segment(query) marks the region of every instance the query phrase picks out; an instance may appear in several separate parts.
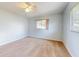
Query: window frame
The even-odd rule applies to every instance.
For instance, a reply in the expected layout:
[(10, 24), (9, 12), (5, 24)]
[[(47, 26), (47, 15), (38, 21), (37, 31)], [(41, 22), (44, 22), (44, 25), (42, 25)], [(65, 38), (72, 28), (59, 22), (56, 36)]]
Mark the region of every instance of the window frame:
[[(48, 28), (48, 19), (40, 19), (36, 20), (36, 29), (38, 29), (43, 30), (47, 30)], [(44, 28), (43, 29), (41, 24), (41, 27), (42, 28), (37, 28), (37, 23), (38, 21), (42, 22), (42, 20), (46, 20), (46, 25), (45, 29)]]

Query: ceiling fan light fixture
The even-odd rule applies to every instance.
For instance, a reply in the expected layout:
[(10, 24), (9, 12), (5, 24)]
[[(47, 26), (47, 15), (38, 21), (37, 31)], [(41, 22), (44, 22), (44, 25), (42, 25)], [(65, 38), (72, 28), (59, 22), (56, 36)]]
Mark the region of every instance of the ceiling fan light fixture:
[(31, 12), (32, 10), (32, 8), (27, 8), (26, 7), (25, 12)]
[(27, 7), (25, 8), (25, 12), (31, 12), (36, 8), (34, 4), (28, 3), (26, 3)]

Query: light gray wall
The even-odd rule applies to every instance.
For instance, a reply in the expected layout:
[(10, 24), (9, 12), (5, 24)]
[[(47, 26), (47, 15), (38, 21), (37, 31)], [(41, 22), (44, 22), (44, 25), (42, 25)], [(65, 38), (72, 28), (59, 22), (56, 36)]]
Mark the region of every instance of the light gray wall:
[(79, 58), (79, 33), (73, 32), (70, 31), (70, 11), (74, 5), (78, 4), (76, 3), (70, 3), (66, 9), (65, 11), (64, 9), (64, 15), (63, 13), (64, 17), (63, 19), (64, 19), (63, 23), (64, 21), (63, 25), (64, 31), (63, 29), (64, 34), (63, 32), (64, 43), (71, 55), (72, 56), (78, 56)]
[(24, 18), (15, 14), (9, 12), (4, 10), (0, 10), (0, 45), (1, 45), (12, 42), (13, 41), (23, 38), (23, 37), (27, 36), (27, 29), (28, 25), (27, 22), (28, 24), (27, 19)]
[(36, 20), (41, 19), (39, 18), (43, 18), (43, 15), (42, 17), (38, 17), (30, 19), (29, 22), (29, 36), (40, 38), (48, 39), (61, 41), (62, 37), (62, 18), (61, 14), (55, 14), (53, 15), (49, 16), (51, 15), (48, 16), (49, 20), (48, 25), (48, 30), (42, 30), (36, 29)]

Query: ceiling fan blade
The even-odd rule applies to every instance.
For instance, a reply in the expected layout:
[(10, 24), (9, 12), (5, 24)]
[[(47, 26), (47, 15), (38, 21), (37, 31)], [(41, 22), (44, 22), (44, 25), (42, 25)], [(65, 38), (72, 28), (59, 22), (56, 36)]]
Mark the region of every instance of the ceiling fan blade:
[(20, 3), (17, 5), (19, 8), (23, 8), (24, 9), (28, 7), (29, 6), (25, 3)]

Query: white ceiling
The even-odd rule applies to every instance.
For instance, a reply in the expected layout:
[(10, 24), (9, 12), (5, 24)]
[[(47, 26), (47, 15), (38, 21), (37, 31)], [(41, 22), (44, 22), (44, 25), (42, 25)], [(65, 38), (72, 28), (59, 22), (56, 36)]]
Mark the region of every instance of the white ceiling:
[(62, 12), (68, 3), (64, 2), (32, 2), (37, 6), (37, 10), (34, 12), (26, 13), (25, 10), (18, 7), (17, 8), (17, 4), (20, 4), (22, 2), (0, 2), (0, 7), (1, 9), (5, 9), (6, 10), (17, 14), (22, 16), (30, 18), (33, 17), (44, 15), (56, 13), (58, 13)]

